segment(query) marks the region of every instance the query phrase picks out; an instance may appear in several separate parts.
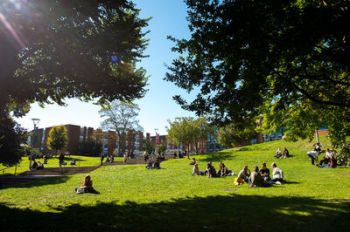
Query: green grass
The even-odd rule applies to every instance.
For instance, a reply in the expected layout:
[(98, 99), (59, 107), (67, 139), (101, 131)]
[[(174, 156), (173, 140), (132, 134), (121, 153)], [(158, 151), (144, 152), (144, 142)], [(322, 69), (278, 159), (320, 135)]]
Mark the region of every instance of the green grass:
[[(305, 151), (312, 150), (312, 144), (307, 141), (292, 143), (280, 141), (266, 143), (228, 150), (213, 154), (196, 156), (200, 169), (204, 170), (207, 161), (212, 160), (217, 169), (219, 161), (224, 161), (226, 165), (236, 173), (246, 164), (251, 168), (256, 165), (260, 167), (262, 162), (276, 162), (284, 171), (288, 184), (266, 188), (251, 188), (247, 185), (233, 186), (233, 177), (210, 179), (204, 176), (191, 176), (191, 167), (188, 159), (177, 159), (164, 162), (161, 170), (146, 170), (143, 165), (104, 166), (91, 173), (95, 188), (101, 193), (77, 195), (72, 190), (80, 184), (84, 176), (83, 174), (48, 180), (40, 180), (25, 185), (0, 189), (0, 225), (7, 229), (21, 230), (36, 229), (58, 231), (66, 230), (77, 231), (188, 231), (216, 231), (220, 230), (265, 231), (279, 230), (284, 231), (347, 231), (349, 227), (350, 199), (350, 168), (321, 169), (311, 165)], [(273, 156), (277, 148), (287, 147), (294, 156), (288, 159), (275, 159)], [(322, 137), (322, 144), (329, 144), (326, 137)]]
[[(76, 166), (82, 167), (89, 166), (95, 166), (100, 164), (100, 158), (98, 157), (92, 157), (73, 155), (69, 155), (71, 156), (66, 156), (65, 161), (67, 163), (67, 167), (71, 167), (70, 162), (72, 159), (76, 160)], [(23, 157), (21, 161), (17, 166), (17, 171), (16, 169), (17, 174), (29, 170), (29, 162), (28, 157)], [(56, 158), (51, 158), (48, 160), (48, 164), (46, 164), (43, 166), (47, 168), (52, 167), (59, 167), (59, 164), (58, 157), (54, 157)], [(4, 172), (0, 171), (0, 175), (5, 174), (15, 174), (15, 170), (16, 168), (15, 166), (8, 168), (7, 167), (0, 164), (0, 170), (5, 169)], [(35, 159), (40, 162), (44, 163), (43, 159)]]

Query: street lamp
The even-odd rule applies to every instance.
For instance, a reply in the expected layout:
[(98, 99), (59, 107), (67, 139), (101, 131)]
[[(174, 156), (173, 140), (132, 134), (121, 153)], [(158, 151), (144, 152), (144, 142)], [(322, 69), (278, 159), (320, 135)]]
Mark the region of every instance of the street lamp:
[(32, 118), (31, 120), (33, 121), (34, 129), (34, 133), (32, 145), (34, 147), (36, 143), (38, 130), (38, 125), (40, 121), (40, 119), (38, 118)]
[[(36, 141), (37, 143), (38, 131), (38, 125), (40, 121), (40, 119), (38, 118), (32, 118), (33, 123), (34, 127), (33, 136), (32, 147), (35, 147)], [(29, 158), (29, 170), (31, 169), (32, 163), (32, 153)]]

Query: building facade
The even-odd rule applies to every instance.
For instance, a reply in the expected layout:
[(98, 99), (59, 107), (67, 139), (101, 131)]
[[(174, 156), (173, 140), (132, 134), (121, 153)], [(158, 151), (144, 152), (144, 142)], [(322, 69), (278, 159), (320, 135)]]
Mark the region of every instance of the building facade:
[[(105, 154), (112, 154), (119, 149), (119, 138), (116, 132), (112, 131), (103, 131), (100, 129), (94, 129), (90, 127), (81, 127), (77, 125), (66, 124), (65, 126), (67, 130), (68, 142), (65, 151), (71, 154), (80, 154), (79, 148), (80, 144), (94, 140), (102, 144), (102, 152)], [(141, 153), (143, 146), (143, 133), (139, 131), (128, 131), (125, 137), (125, 141), (121, 145), (121, 149), (125, 147), (125, 152), (132, 152), (137, 155)], [(28, 139), (28, 144), (35, 148), (37, 148), (44, 152), (48, 151), (47, 142), (49, 131), (54, 127), (49, 127), (45, 128), (40, 128), (32, 132)]]

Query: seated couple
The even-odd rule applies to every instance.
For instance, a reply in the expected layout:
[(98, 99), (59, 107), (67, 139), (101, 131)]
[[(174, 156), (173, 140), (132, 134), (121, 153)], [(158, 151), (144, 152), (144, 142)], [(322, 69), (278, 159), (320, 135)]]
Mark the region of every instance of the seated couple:
[(291, 156), (287, 148), (284, 148), (283, 153), (281, 152), (279, 148), (278, 148), (276, 152), (276, 153), (275, 157), (278, 158), (287, 158), (291, 157)]
[(158, 158), (153, 159), (155, 158), (150, 158), (148, 161), (147, 166), (146, 164), (146, 169), (158, 169), (162, 168), (160, 166), (161, 160), (159, 156), (156, 157)]
[(76, 188), (75, 191), (77, 194), (88, 193), (100, 193), (93, 188), (93, 183), (90, 176), (88, 174), (84, 179), (84, 180), (81, 187), (80, 188)]
[(336, 168), (337, 164), (337, 161), (335, 157), (334, 151), (333, 151), (328, 148), (327, 149), (326, 153), (323, 159), (321, 160), (320, 161), (317, 165), (318, 167), (323, 168), (323, 167)]
[(278, 168), (276, 163), (272, 163), (272, 179), (270, 179), (270, 170), (266, 167), (266, 163), (265, 162), (260, 170), (257, 166), (255, 167), (253, 172), (250, 172), (250, 171), (246, 165), (239, 173), (237, 178), (235, 179), (234, 184), (236, 185), (240, 185), (246, 183), (247, 183), (252, 187), (266, 187), (271, 185), (272, 184), (281, 184), (286, 182), (283, 179), (283, 171), (279, 168)]

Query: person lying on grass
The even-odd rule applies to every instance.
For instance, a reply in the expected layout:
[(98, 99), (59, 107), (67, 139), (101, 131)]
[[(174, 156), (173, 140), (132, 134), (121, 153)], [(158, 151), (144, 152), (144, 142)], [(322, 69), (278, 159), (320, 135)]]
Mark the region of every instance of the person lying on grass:
[(98, 193), (93, 187), (93, 183), (91, 178), (90, 175), (87, 175), (84, 179), (84, 180), (81, 187), (80, 188), (76, 188), (75, 191), (75, 192), (79, 194), (86, 193)]
[(240, 185), (246, 183), (250, 183), (250, 169), (249, 171), (248, 166), (245, 166), (238, 174), (238, 176), (239, 177), (235, 178), (234, 183), (236, 185)]

